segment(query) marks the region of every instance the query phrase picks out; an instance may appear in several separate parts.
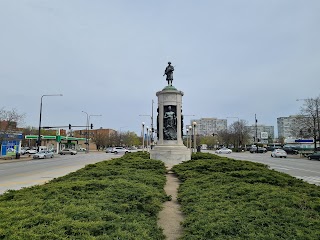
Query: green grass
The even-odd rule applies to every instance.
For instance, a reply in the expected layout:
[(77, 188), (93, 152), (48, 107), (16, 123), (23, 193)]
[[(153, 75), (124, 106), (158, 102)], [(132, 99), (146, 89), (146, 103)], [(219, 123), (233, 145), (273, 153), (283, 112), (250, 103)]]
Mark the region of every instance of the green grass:
[(186, 216), (183, 226), (185, 230), (183, 239), (284, 239), (320, 239), (320, 187), (309, 184), (285, 174), (270, 170), (265, 165), (244, 161), (239, 161), (209, 154), (195, 154), (197, 159), (174, 166), (173, 170), (183, 182), (179, 189), (178, 199), (182, 206), (182, 210)]
[(17, 191), (9, 191), (0, 197), (0, 239), (111, 239), (165, 239), (162, 231), (157, 225), (157, 215), (162, 207), (162, 203), (168, 199), (163, 189), (166, 180), (164, 175), (166, 170), (162, 161), (148, 160), (149, 154), (138, 153), (125, 155), (121, 158), (89, 165), (78, 171), (52, 181), (47, 184), (24, 189)]

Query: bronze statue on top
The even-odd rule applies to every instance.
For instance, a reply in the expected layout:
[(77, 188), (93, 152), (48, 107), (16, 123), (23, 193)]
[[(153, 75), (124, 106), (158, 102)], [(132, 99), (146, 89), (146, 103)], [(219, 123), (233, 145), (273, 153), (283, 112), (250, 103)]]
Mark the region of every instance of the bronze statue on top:
[(171, 64), (171, 62), (168, 62), (168, 66), (167, 66), (163, 75), (163, 76), (166, 75), (166, 79), (168, 82), (168, 86), (172, 86), (173, 76), (174, 67)]

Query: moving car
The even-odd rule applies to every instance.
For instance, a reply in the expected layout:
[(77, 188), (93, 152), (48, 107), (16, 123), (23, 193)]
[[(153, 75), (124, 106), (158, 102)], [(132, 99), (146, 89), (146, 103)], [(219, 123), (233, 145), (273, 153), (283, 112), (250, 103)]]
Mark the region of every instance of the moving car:
[(123, 147), (114, 147), (111, 152), (112, 152), (116, 154), (121, 153), (126, 153), (124, 154), (131, 152), (131, 151)]
[(71, 155), (76, 155), (77, 153), (77, 151), (72, 149), (64, 149), (60, 151), (59, 154), (62, 155), (70, 154)]
[(299, 151), (293, 148), (289, 147), (283, 147), (283, 150), (286, 151), (287, 154), (293, 154), (297, 155), (299, 152)]
[(232, 153), (232, 150), (224, 147), (224, 148), (219, 149), (215, 151), (215, 153), (220, 154), (228, 154)]
[(39, 159), (52, 158), (54, 157), (54, 153), (50, 151), (41, 151), (33, 155), (33, 159)]
[(285, 152), (283, 149), (274, 149), (271, 153), (271, 157), (276, 157), (283, 158), (281, 157), (286, 158), (287, 156), (286, 150)]
[(320, 160), (320, 152), (314, 152), (316, 153), (309, 154), (307, 157), (309, 160), (313, 159)]

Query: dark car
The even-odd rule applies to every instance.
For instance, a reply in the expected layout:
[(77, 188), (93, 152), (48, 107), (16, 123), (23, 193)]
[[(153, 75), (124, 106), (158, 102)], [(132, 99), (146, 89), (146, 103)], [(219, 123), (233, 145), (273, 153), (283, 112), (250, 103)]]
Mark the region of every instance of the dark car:
[(314, 152), (316, 153), (309, 154), (307, 157), (309, 160), (313, 159), (320, 160), (320, 152)]
[(300, 152), (299, 151), (293, 148), (287, 147), (283, 147), (283, 150), (287, 152), (287, 154), (292, 154), (296, 155)]
[(251, 147), (250, 149), (250, 153), (266, 153), (267, 151), (267, 149), (263, 147), (258, 147), (258, 149), (257, 151), (257, 147)]

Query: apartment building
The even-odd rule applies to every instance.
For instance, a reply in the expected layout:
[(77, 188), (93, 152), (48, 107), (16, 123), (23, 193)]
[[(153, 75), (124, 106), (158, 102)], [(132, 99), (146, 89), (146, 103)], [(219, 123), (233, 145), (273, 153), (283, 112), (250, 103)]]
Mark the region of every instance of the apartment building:
[(202, 118), (198, 119), (194, 119), (190, 121), (190, 125), (187, 126), (187, 127), (191, 125), (192, 125), (193, 121), (197, 123), (196, 128), (197, 134), (205, 136), (211, 135), (214, 133), (216, 133), (223, 130), (227, 130), (227, 119), (208, 118)]
[[(257, 142), (258, 141), (263, 143), (267, 143), (268, 138), (274, 139), (274, 126), (257, 125), (257, 126), (253, 124), (254, 125), (249, 126), (245, 126), (246, 130), (248, 131), (249, 135), (253, 141), (253, 142)], [(266, 133), (268, 134), (265, 134)]]
[[(281, 138), (295, 138), (299, 136), (294, 136), (292, 135), (296, 135), (293, 130), (293, 129), (296, 124), (296, 122), (299, 117), (300, 116), (295, 115), (291, 115), (288, 117), (281, 117), (277, 118), (278, 137)], [(301, 116), (300, 117), (301, 119)]]

